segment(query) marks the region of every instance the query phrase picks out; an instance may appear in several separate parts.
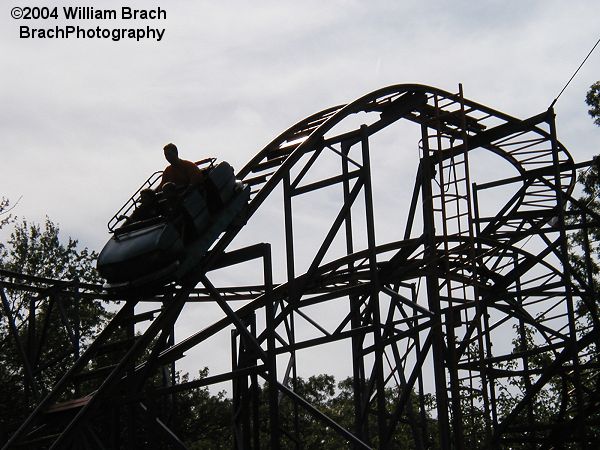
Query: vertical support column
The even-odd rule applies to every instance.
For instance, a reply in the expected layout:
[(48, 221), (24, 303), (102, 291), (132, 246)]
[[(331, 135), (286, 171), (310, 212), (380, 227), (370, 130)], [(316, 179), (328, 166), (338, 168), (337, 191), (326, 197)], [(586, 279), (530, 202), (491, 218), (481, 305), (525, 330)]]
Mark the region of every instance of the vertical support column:
[[(467, 209), (467, 218), (468, 234), (471, 245), (471, 252), (473, 257), (475, 251), (474, 236), (473, 210), (472, 199), (472, 195), (470, 177), (469, 152), (469, 136), (467, 130), (465, 107), (464, 102), (463, 88), (462, 83), (459, 86), (460, 109), (461, 113), (461, 136), (463, 141), (464, 149), (463, 155), (465, 168), (465, 189)], [(473, 268), (476, 269), (475, 264), (473, 261)]]
[[(167, 417), (167, 425), (172, 428), (173, 424), (173, 419), (175, 418), (175, 414), (177, 398), (176, 394), (171, 394), (162, 399), (165, 410), (169, 412), (166, 414), (163, 413), (163, 417)], [(176, 363), (174, 359), (169, 365), (163, 368), (165, 375), (165, 385), (174, 386), (177, 384), (177, 378)], [(175, 344), (175, 322), (172, 323), (167, 342), (167, 348), (172, 348)]]
[(263, 254), (266, 307), (265, 306), (267, 334), (267, 366), (269, 385), (268, 389), (270, 426), (270, 448), (275, 449), (279, 448), (280, 441), (279, 436), (280, 431), (279, 420), (278, 402), (279, 398), (277, 384), (277, 367), (275, 331), (275, 307), (272, 292), (273, 286), (271, 248), (269, 244), (265, 244), (266, 250), (264, 256)]
[[(252, 436), (251, 425), (250, 395), (248, 380), (248, 376), (241, 374), (233, 377), (233, 396), (234, 440), (234, 448), (239, 449), (250, 449)], [(231, 332), (232, 366), (232, 371), (236, 371), (247, 367), (252, 364), (250, 359), (254, 349), (250, 348), (250, 344), (238, 330), (234, 328)], [(254, 339), (255, 335), (253, 326), (254, 318), (252, 317), (249, 325), (248, 320), (239, 318), (247, 328), (250, 324), (250, 334)]]
[[(420, 423), (419, 425), (421, 434), (420, 439), (416, 439), (417, 443), (421, 443), (424, 448), (430, 448), (431, 440), (428, 431), (428, 420), (425, 401), (425, 391), (423, 377), (423, 371), (422, 368), (419, 372), (417, 379), (418, 393), (419, 417)], [(420, 338), (419, 333), (415, 333), (414, 341), (418, 356), (422, 351), (422, 344)], [(418, 303), (418, 296), (415, 284), (414, 283), (410, 285), (411, 291), (411, 299), (415, 305)], [(413, 309), (413, 318), (417, 318), (418, 314), (417, 309)], [(415, 319), (413, 323), (417, 324), (419, 319)]]
[[(578, 340), (571, 284), (570, 264), (568, 250), (568, 245), (565, 226), (565, 202), (562, 190), (560, 163), (554, 111), (552, 107), (548, 111), (547, 121), (549, 121), (552, 147), (552, 157), (554, 169), (554, 182), (555, 186), (557, 207), (561, 258), (563, 267), (563, 275), (562, 279), (565, 287), (565, 292), (569, 325), (570, 340), (574, 343)], [(580, 448), (586, 448), (587, 437), (585, 435), (585, 428), (582, 422), (585, 418), (585, 414), (583, 404), (581, 380), (581, 368), (579, 362), (579, 356), (577, 350), (574, 350), (575, 353), (571, 355), (573, 366), (573, 381), (575, 392), (575, 404), (577, 412), (577, 419), (575, 423), (576, 430), (574, 435), (579, 437), (581, 444)]]
[[(461, 397), (458, 375), (458, 364), (456, 352), (456, 343), (455, 328), (460, 318), (460, 312), (455, 311), (453, 280), (447, 275), (450, 271), (450, 257), (451, 253), (450, 244), (448, 239), (450, 234), (460, 237), (461, 235), (459, 188), (450, 173), (446, 181), (444, 174), (444, 160), (441, 155), (443, 148), (439, 117), (439, 108), (437, 96), (435, 96), (436, 126), (436, 140), (438, 157), (438, 172), (440, 191), (439, 197), (442, 220), (443, 256), (443, 270), (446, 276), (445, 282), (447, 297), (447, 307), (445, 311), (446, 349), (446, 364), (450, 382), (451, 400), (449, 405), (451, 409), (452, 430), (455, 448), (464, 449)], [(444, 191), (454, 185), (455, 192), (450, 195), (451, 199), (456, 205), (455, 218), (457, 230), (450, 230), (448, 226), (449, 218), (446, 208), (449, 201)], [(440, 311), (440, 319), (445, 316)], [(453, 160), (452, 165), (458, 164)]]
[[(125, 406), (126, 410), (127, 430), (126, 446), (133, 448), (137, 448), (136, 429), (136, 418), (135, 409), (137, 405), (136, 402)], [(133, 342), (135, 338), (135, 322), (133, 318), (135, 314), (135, 302), (128, 301), (124, 307), (126, 311), (125, 324), (126, 329), (125, 331), (127, 340)], [(129, 382), (132, 386), (135, 382), (135, 365), (133, 361), (128, 363), (126, 371)], [(119, 435), (119, 430), (116, 430), (116, 435)]]
[(80, 284), (79, 280), (74, 280), (73, 284), (74, 292), (73, 298), (74, 306), (73, 304), (74, 312), (74, 339), (75, 343), (74, 356), (74, 361), (77, 361), (79, 359), (81, 350), (80, 346), (81, 336), (81, 329), (80, 306), (81, 301), (80, 296)]
[[(29, 364), (35, 367), (37, 359), (36, 353), (36, 327), (37, 329), (36, 320), (36, 298), (32, 295), (29, 299), (29, 312), (27, 328), (27, 343), (26, 357)], [(29, 402), (30, 398), (30, 389), (32, 388), (29, 383), (25, 383), (25, 394), (26, 402)]]
[[(531, 379), (529, 371), (530, 367), (529, 363), (528, 346), (529, 345), (527, 335), (528, 331), (522, 317), (519, 317), (519, 343), (520, 347), (517, 351), (522, 353), (521, 360), (524, 373), (522, 377), (522, 381), (527, 392), (532, 388)], [(534, 402), (532, 401), (527, 406), (527, 424), (530, 428), (529, 438), (533, 436), (533, 440), (530, 442), (529, 446), (532, 450), (536, 448), (537, 444), (536, 445), (538, 434), (535, 428), (535, 423)], [(515, 300), (520, 305), (523, 301), (521, 289), (521, 278), (519, 275), (515, 280)], [(514, 269), (517, 269), (518, 263), (518, 254), (513, 251)]]
[[(485, 306), (482, 301), (477, 281), (479, 265), (477, 256), (480, 245), (475, 243), (475, 222), (477, 203), (475, 192), (475, 184), (471, 185), (469, 155), (469, 135), (467, 127), (463, 87), (461, 82), (459, 88), (459, 93), (461, 120), (461, 135), (464, 150), (463, 154), (465, 182), (465, 190), (467, 209), (467, 223), (469, 242), (469, 254), (468, 258), (472, 272), (471, 273), (473, 297), (475, 304), (475, 314), (470, 319), (466, 310), (465, 317), (467, 321), (474, 320), (477, 331), (477, 357), (479, 361), (479, 374), (481, 386), (485, 427), (484, 432), (484, 437), (487, 441), (491, 441), (490, 404), (484, 361), (485, 357), (483, 331), (484, 317), (486, 313)], [(475, 436), (470, 442), (476, 442), (481, 436)], [(473, 371), (469, 369), (472, 384), (473, 376)]]
[[(368, 409), (368, 397), (365, 393), (365, 374), (363, 352), (362, 352), (365, 335), (363, 331), (361, 334), (352, 334), (352, 355), (353, 377), (354, 431), (357, 437), (364, 442), (370, 442), (369, 432)], [(343, 192), (343, 200), (345, 205), (350, 203), (350, 187), (348, 158), (350, 147), (345, 141), (341, 145), (342, 158)], [(356, 295), (350, 295), (349, 297), (351, 316), (351, 330), (357, 330), (363, 325), (360, 316), (360, 296)], [(348, 256), (354, 252), (352, 222), (352, 211), (350, 207), (344, 220), (346, 244), (346, 252)], [(348, 270), (352, 272), (354, 268), (354, 263), (352, 260), (349, 264)], [(360, 448), (358, 444), (354, 443), (354, 448)]]
[[(257, 408), (255, 402), (253, 403), (254, 398), (253, 393), (254, 393), (251, 376), (244, 376), (244, 380), (246, 392), (245, 394), (246, 398), (244, 406), (245, 425), (247, 430), (244, 448), (249, 449), (253, 448), (256, 449), (259, 447), (251, 445), (256, 438), (258, 423), (256, 419)], [(257, 360), (257, 353), (250, 346), (244, 349), (244, 367), (256, 366)], [(254, 312), (246, 319), (246, 324), (250, 330), (251, 336), (256, 340), (256, 316)]]
[[(492, 344), (490, 340), (490, 334), (489, 315), (487, 307), (483, 302), (479, 303), (479, 297), (477, 297), (478, 307), (481, 311), (481, 320), (482, 328), (480, 332), (480, 351), (482, 382), (482, 389), (484, 389), (484, 400), (487, 398), (489, 402), (489, 408), (486, 403), (485, 415), (487, 439), (491, 443), (493, 431), (498, 425), (498, 419), (496, 398), (495, 383), (493, 378), (489, 377), (488, 373), (489, 363), (483, 362), (487, 358), (491, 358), (492, 354)], [(477, 237), (481, 234), (478, 194), (478, 187), (474, 182), (472, 186), (475, 230)], [(481, 245), (478, 241), (476, 245), (477, 253), (480, 255)]]
[[(242, 432), (239, 419), (239, 411), (241, 406), (240, 377), (235, 375), (232, 379), (232, 404), (233, 434), (233, 449), (240, 449), (242, 444)], [(239, 334), (236, 329), (232, 329), (230, 338), (231, 340), (231, 364), (232, 372), (235, 372), (239, 367), (238, 343), (237, 338)]]
[(597, 297), (594, 280), (594, 275), (592, 259), (591, 253), (592, 254), (589, 236), (589, 227), (587, 219), (587, 215), (584, 210), (581, 215), (581, 219), (583, 239), (584, 254), (586, 273), (586, 279), (590, 292), (585, 294), (588, 298), (587, 303), (594, 318), (598, 316), (598, 306), (596, 302)]
[[(260, 449), (260, 415), (259, 411), (260, 401), (260, 389), (258, 383), (258, 376), (255, 370), (253, 371), (250, 376), (251, 385), (249, 394), (251, 398), (252, 408), (252, 422), (253, 426), (252, 431), (252, 435), (253, 449), (258, 450)], [(256, 337), (257, 332), (256, 317), (255, 312), (252, 316), (251, 331), (252, 336)], [(251, 365), (256, 366), (258, 361), (257, 353), (253, 351), (252, 359), (250, 362)]]
[[(74, 290), (73, 301), (74, 325), (73, 323), (74, 335), (74, 342), (75, 346), (74, 351), (74, 357), (73, 362), (76, 362), (80, 357), (81, 347), (80, 349), (81, 337), (81, 329), (80, 306), (81, 302), (80, 295), (80, 284), (79, 280), (74, 280), (73, 284)], [(80, 395), (80, 383), (75, 383), (74, 390), (75, 388), (75, 396), (77, 399)]]
[[(288, 171), (283, 178), (284, 212), (285, 232), (287, 277), (290, 295), (291, 297), (296, 298), (295, 285), (294, 240), (293, 229), (292, 202), (291, 203), (292, 191), (290, 184), (290, 175)], [(294, 309), (289, 312), (289, 343), (291, 347), (290, 355), (292, 366), (292, 387), (295, 392), (297, 389), (297, 363), (295, 346), (293, 345), (295, 341), (295, 330)], [(298, 406), (295, 401), (293, 405), (294, 427), (294, 431), (296, 439), (296, 447), (300, 449), (299, 416)]]
[(373, 374), (375, 378), (377, 392), (376, 399), (379, 442), (384, 442), (387, 434), (387, 415), (385, 397), (385, 383), (383, 369), (383, 355), (384, 349), (382, 338), (379, 298), (380, 285), (379, 285), (376, 250), (373, 197), (371, 180), (370, 157), (369, 151), (368, 132), (366, 125), (361, 125), (361, 138), (363, 166), (362, 171), (364, 179), (365, 207), (367, 230), (367, 239), (369, 250), (370, 282), (371, 286), (369, 302), (373, 325), (373, 336), (375, 349)]
[(256, 316), (253, 312), (249, 318), (239, 318), (239, 325), (250, 329), (249, 334), (253, 340), (252, 344), (238, 328), (231, 330), (231, 371), (234, 375), (232, 379), (232, 404), (231, 413), (233, 424), (233, 448), (241, 450), (260, 449), (259, 439), (258, 410), (259, 394), (257, 390), (256, 371), (250, 374), (234, 373), (250, 366), (256, 366), (257, 359), (256, 336)]
[[(442, 318), (440, 310), (439, 285), (438, 275), (431, 268), (426, 277), (426, 284), (429, 310), (435, 315), (431, 330), (432, 336), (432, 346), (437, 409), (440, 446), (441, 450), (449, 450), (451, 446), (451, 440), (448, 409), (448, 400), (444, 362), (446, 358), (442, 329)], [(422, 187), (423, 215), (423, 232), (425, 245), (424, 254), (425, 262), (434, 259), (436, 255), (434, 208), (431, 182), (433, 178), (432, 163), (430, 156), (428, 130), (426, 125), (421, 125), (423, 153), (421, 163), (423, 172)]]

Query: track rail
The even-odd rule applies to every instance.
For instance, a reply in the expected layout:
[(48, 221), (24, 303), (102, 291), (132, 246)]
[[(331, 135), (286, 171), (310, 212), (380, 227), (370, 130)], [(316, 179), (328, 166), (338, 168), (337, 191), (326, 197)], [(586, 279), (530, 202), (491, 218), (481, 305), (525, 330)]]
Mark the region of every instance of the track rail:
[[(185, 353), (226, 329), (235, 329), (232, 373), (214, 376), (214, 380), (234, 379), (234, 399), (251, 399), (259, 376), (269, 381), (271, 445), (277, 447), (283, 439), (302, 440), (302, 429), (280, 431), (278, 406), (282, 396), (359, 448), (392, 446), (397, 435), (409, 435), (415, 447), (464, 448), (480, 444), (501, 446), (525, 436), (532, 442), (546, 442), (557, 437), (553, 430), (567, 422), (577, 433), (563, 433), (561, 440), (588, 445), (593, 438), (586, 415), (596, 402), (597, 392), (585, 382), (596, 376), (595, 359), (588, 354), (600, 343), (600, 322), (592, 303), (594, 285), (573, 270), (567, 253), (565, 211), (576, 183), (576, 164), (556, 136), (552, 110), (521, 120), (452, 93), (419, 84), (401, 84), (374, 91), (352, 102), (325, 109), (296, 123), (269, 143), (240, 170), (237, 176), (252, 187), (252, 198), (239, 220), (223, 233), (198, 268), (177, 287), (171, 286), (153, 296), (132, 298), (13, 435), (5, 448), (45, 438), (44, 426), (55, 432), (44, 446), (55, 449), (78, 440), (77, 428), (95, 435), (92, 417), (108, 412), (114, 399), (144, 398), (144, 385), (156, 368), (178, 362)], [(381, 244), (375, 237), (370, 137), (400, 121), (412, 122), (421, 128), (421, 156), (404, 237)], [(307, 349), (347, 343), (352, 360), (355, 420), (352, 429), (345, 429), (292, 391), (300, 351)], [(44, 423), (44, 415), (86, 371), (115, 329), (131, 328), (137, 303), (150, 301), (163, 303), (152, 315), (138, 318), (152, 321), (115, 367), (108, 369), (74, 416), (66, 422)], [(336, 185), (343, 187), (343, 200), (306, 271), (296, 274), (292, 199)], [(270, 245), (262, 244), (230, 251), (232, 241), (281, 187), (283, 196), (286, 280), (273, 284)], [(223, 318), (176, 343), (170, 337), (185, 302), (204, 299), (217, 302), (223, 309)], [(263, 262), (263, 284), (214, 288), (206, 274), (243, 261)], [(468, 156), (489, 151), (515, 168), (513, 177), (473, 185), (472, 199)], [(73, 283), (0, 271), (5, 292), (32, 292), (41, 297), (52, 288), (66, 297), (73, 296)], [(258, 446), (253, 428), (260, 425), (247, 409), (239, 407), (235, 445), (252, 449)], [(494, 216), (479, 216), (478, 197), (497, 187), (511, 191)], [(577, 395), (558, 395), (555, 400), (559, 413), (541, 417), (535, 400), (561, 384), (573, 388)], [(340, 159), (340, 173), (303, 182), (327, 152)], [(429, 388), (437, 397), (436, 411), (439, 442), (433, 444), (425, 398)], [(77, 285), (79, 298), (114, 299), (93, 285)], [(164, 446), (183, 448), (157, 415), (149, 418), (161, 424)], [(345, 255), (327, 259), (334, 239), (344, 237)], [(313, 312), (316, 306), (336, 305), (336, 315), (327, 318)], [(278, 372), (277, 356), (288, 362), (283, 378)], [(352, 237), (364, 232), (366, 247), (360, 249)], [(420, 204), (424, 229), (414, 228)], [(366, 227), (353, 226), (353, 219), (364, 214)], [(398, 395), (393, 407), (387, 405), (390, 388)], [(511, 348), (506, 336), (515, 335), (518, 351)], [(235, 310), (228, 305), (233, 299), (247, 302)], [(143, 401), (135, 414), (150, 415)], [(265, 315), (264, 325), (257, 326), (256, 315)], [(581, 208), (578, 213), (596, 220), (595, 216)], [(452, 216), (451, 205), (462, 204)], [(302, 338), (295, 332), (302, 323)], [(177, 388), (164, 387), (165, 395)], [(543, 357), (546, 366), (535, 365)]]

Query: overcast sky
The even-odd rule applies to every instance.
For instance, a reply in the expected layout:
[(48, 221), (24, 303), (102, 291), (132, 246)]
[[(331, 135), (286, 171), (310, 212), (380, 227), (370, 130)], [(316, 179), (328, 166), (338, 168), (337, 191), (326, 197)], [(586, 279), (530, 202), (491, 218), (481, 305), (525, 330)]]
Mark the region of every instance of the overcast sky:
[[(166, 20), (112, 21), (19, 20), (11, 18), (11, 10), (18, 2), (4, 2), (0, 9), (0, 150), (2, 157), (1, 195), (19, 203), (13, 212), (20, 217), (40, 222), (47, 215), (60, 225), (62, 232), (99, 251), (108, 237), (105, 223), (149, 174), (165, 167), (161, 146), (168, 142), (177, 143), (182, 157), (196, 160), (212, 154), (240, 168), (275, 136), (301, 118), (332, 105), (348, 102), (378, 88), (397, 83), (420, 83), (456, 92), (463, 82), (465, 97), (517, 117), (525, 118), (545, 110), (600, 36), (600, 4), (597, 0), (493, 1), (241, 1), (102, 1), (103, 9), (159, 7), (166, 11)], [(584, 99), (588, 86), (600, 78), (600, 52), (598, 48), (556, 104), (558, 135), (577, 162), (589, 159), (600, 150), (600, 129), (589, 119)], [(56, 39), (19, 39), (19, 26), (39, 28), (69, 25), (166, 29), (162, 40)], [(98, 2), (82, 0), (67, 3), (38, 0), (38, 6), (96, 6)]]

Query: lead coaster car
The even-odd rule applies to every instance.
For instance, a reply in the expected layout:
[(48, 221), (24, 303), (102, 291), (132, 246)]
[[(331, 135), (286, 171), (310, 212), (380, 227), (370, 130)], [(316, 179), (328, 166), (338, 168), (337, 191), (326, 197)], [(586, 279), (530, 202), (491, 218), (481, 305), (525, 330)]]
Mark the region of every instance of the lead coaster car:
[[(160, 178), (160, 172), (153, 174), (120, 211), (114, 216), (108, 226), (114, 234), (101, 251), (97, 263), (98, 272), (106, 281), (105, 288), (109, 290), (147, 289), (162, 286), (170, 282), (180, 280), (198, 267), (205, 254), (220, 235), (244, 209), (250, 198), (250, 187), (235, 178), (233, 169), (226, 161), (214, 166), (215, 159), (211, 158), (197, 163), (211, 162), (205, 170), (206, 181), (202, 187), (187, 187), (173, 198), (169, 198), (162, 192), (156, 193), (155, 201), (156, 207), (149, 216), (140, 214), (141, 203), (139, 195), (144, 187), (153, 186)], [(116, 228), (115, 223), (124, 223)]]

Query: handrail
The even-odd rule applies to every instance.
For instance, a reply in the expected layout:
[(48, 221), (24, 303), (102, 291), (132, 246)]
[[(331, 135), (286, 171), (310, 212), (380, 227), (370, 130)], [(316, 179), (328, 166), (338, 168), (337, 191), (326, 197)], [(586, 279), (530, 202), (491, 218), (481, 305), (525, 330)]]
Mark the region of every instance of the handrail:
[[(155, 184), (162, 178), (163, 171), (156, 171), (149, 177), (127, 201), (108, 222), (107, 227), (112, 234), (116, 229), (140, 203), (140, 192), (145, 189), (152, 189)], [(204, 165), (209, 164), (205, 169), (212, 169), (217, 158), (212, 157), (193, 162), (197, 166)]]
[(145, 189), (151, 189), (162, 177), (163, 171), (156, 171), (150, 176), (115, 214), (109, 221), (107, 226), (111, 234), (119, 224), (121, 222), (127, 218), (128, 214), (136, 208), (140, 202), (140, 192)]
[(209, 163), (208, 169), (209, 167), (209, 169), (213, 167), (214, 166), (214, 162), (218, 159), (214, 157), (210, 157), (208, 158), (207, 158), (194, 162), (195, 165), (199, 166), (203, 164)]

